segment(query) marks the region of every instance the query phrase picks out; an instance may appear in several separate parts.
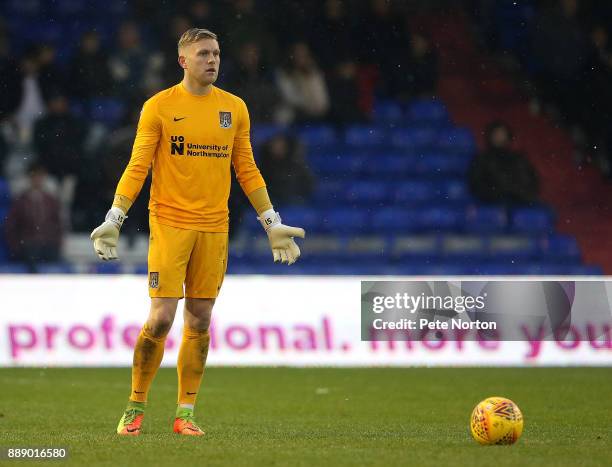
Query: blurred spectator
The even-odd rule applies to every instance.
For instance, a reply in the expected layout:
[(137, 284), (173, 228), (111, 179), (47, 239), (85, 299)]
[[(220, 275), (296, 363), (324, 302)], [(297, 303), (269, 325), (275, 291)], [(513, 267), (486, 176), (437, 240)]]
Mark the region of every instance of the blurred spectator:
[(487, 128), (485, 133), (486, 143), (486, 150), (475, 157), (470, 167), (468, 175), (470, 188), (473, 194), (478, 200), (489, 203), (500, 203), (510, 206), (537, 203), (539, 193), (539, 181), (536, 171), (530, 163), (523, 155), (510, 149), (512, 134), (508, 125), (502, 122), (492, 122)]
[(240, 49), (237, 62), (232, 71), (228, 73), (225, 81), (228, 90), (244, 99), (248, 107), (251, 120), (256, 123), (278, 121), (278, 116), (280, 97), (272, 79), (262, 70), (260, 47), (256, 42), (246, 42)]
[(361, 110), (359, 104), (360, 94), (357, 79), (358, 67), (356, 63), (349, 60), (339, 61), (328, 76), (328, 80), (329, 94), (334, 97), (330, 102), (331, 106), (330, 113), (330, 121), (341, 126), (350, 123), (359, 122), (365, 120), (365, 116)]
[(271, 198), (280, 204), (300, 204), (306, 202), (313, 191), (314, 179), (304, 161), (303, 148), (297, 139), (283, 134), (278, 134), (265, 143), (259, 152), (260, 168), (265, 179)]
[(106, 53), (101, 47), (99, 34), (95, 31), (88, 31), (82, 35), (78, 50), (74, 56), (70, 64), (70, 71), (71, 83), (69, 91), (71, 95), (80, 98), (88, 98), (104, 96), (110, 91), (111, 85), (111, 77), (108, 63), (109, 59)]
[(30, 184), (26, 191), (19, 196), (12, 204), (6, 220), (6, 235), (12, 260), (26, 263), (31, 273), (36, 271), (36, 264), (44, 262), (53, 262), (59, 259), (62, 240), (62, 226), (60, 218), (60, 205), (56, 197), (44, 189), (47, 173), (43, 166), (37, 164), (31, 167), (29, 172)]
[(52, 175), (60, 179), (68, 175), (77, 175), (81, 169), (80, 158), (83, 152), (83, 146), (86, 135), (86, 129), (81, 120), (70, 113), (68, 98), (63, 94), (59, 92), (49, 97), (48, 103), (48, 114), (36, 121), (35, 127), (34, 146), (38, 156), (38, 161), (46, 167)]
[(163, 67), (161, 73), (162, 79), (165, 87), (173, 86), (183, 80), (183, 70), (178, 63), (178, 42), (182, 34), (193, 26), (189, 18), (183, 15), (177, 15), (170, 19), (170, 27), (165, 30), (164, 38), (161, 45), (161, 54), (163, 58)]
[(544, 10), (536, 24), (533, 35), (533, 45), (534, 57), (538, 64), (539, 71), (538, 75), (539, 89), (542, 96), (548, 103), (553, 102), (557, 104), (563, 116), (573, 123), (579, 111), (583, 96), (577, 91), (581, 88), (580, 83), (587, 58), (587, 39), (577, 18), (578, 0), (560, 0), (555, 8)]
[(607, 29), (601, 25), (596, 25), (591, 32), (591, 50), (589, 63), (587, 67), (588, 72), (585, 92), (586, 98), (583, 104), (582, 118), (591, 146), (600, 156), (600, 162), (603, 166), (605, 172), (608, 176), (612, 176), (612, 137), (609, 132), (612, 127), (612, 50)]
[[(317, 57), (322, 68), (326, 71), (334, 69), (339, 61), (346, 62), (354, 56), (353, 51), (352, 25), (349, 17), (347, 16), (345, 3), (341, 0), (326, 0), (322, 11), (322, 15), (315, 20), (309, 35), (309, 41)], [(333, 44), (332, 48), (329, 44)]]
[[(109, 134), (98, 158), (102, 163), (102, 170), (101, 179), (94, 187), (84, 186), (78, 199), (96, 200), (96, 196), (108, 200), (107, 204), (112, 202), (117, 183), (130, 159), (141, 109), (134, 104), (126, 116), (121, 126)], [(138, 196), (130, 210), (130, 225), (126, 224), (123, 232), (131, 238), (139, 231), (147, 231), (148, 225), (148, 196)], [(81, 217), (87, 217), (90, 226), (95, 222), (96, 217), (91, 216), (92, 211), (97, 209), (92, 202), (91, 206), (82, 205)], [(150, 186), (150, 176), (141, 189), (141, 193), (148, 193)], [(104, 213), (97, 213), (97, 218)]]
[(163, 67), (163, 59), (161, 55), (147, 50), (143, 47), (140, 31), (138, 25), (132, 22), (125, 22), (120, 27), (118, 33), (117, 48), (111, 56), (110, 61), (111, 72), (117, 94), (121, 97), (129, 99), (139, 95), (143, 92), (151, 94), (161, 89), (162, 84), (161, 71)]
[(66, 78), (64, 74), (57, 63), (57, 51), (55, 46), (51, 44), (43, 44), (38, 47), (38, 71), (39, 81), (42, 91), (43, 99), (47, 100), (52, 95), (65, 92), (66, 84)]
[(22, 76), (21, 81), (22, 92), (20, 102), (15, 114), (15, 122), (18, 128), (18, 141), (22, 143), (27, 144), (31, 142), (34, 122), (42, 116), (45, 112), (45, 106), (41, 87), (39, 79), (39, 73), (40, 65), (38, 59), (39, 55), (36, 48), (30, 48), (24, 55), (21, 61), (20, 67)]
[(393, 79), (397, 70), (397, 59), (405, 54), (411, 39), (403, 16), (395, 13), (392, 8), (392, 3), (387, 0), (371, 0), (368, 8), (364, 14), (365, 18), (360, 33), (356, 35), (360, 61), (366, 64), (378, 64), (382, 81), (381, 93), (386, 96), (393, 97), (397, 90), (392, 87)]
[[(218, 34), (224, 32), (219, 28), (223, 25), (218, 22), (214, 11), (210, 1), (204, 0), (195, 0), (190, 2), (187, 9), (188, 21), (196, 27), (208, 28)], [(216, 2), (216, 8), (222, 8), (224, 5), (218, 5), (222, 2)], [(226, 18), (226, 15), (222, 16)]]
[(438, 59), (436, 51), (433, 48), (430, 40), (425, 36), (416, 32), (411, 38), (409, 51), (403, 62), (401, 67), (396, 67), (393, 79), (393, 87), (390, 91), (395, 97), (403, 97), (408, 99), (416, 97), (431, 97), (435, 95), (438, 81)]
[(224, 22), (224, 30), (221, 37), (222, 47), (229, 56), (237, 57), (243, 44), (253, 41), (254, 37), (258, 41), (264, 54), (264, 61), (271, 61), (275, 60), (277, 55), (276, 48), (276, 43), (269, 32), (266, 15), (256, 9), (255, 0), (233, 0), (233, 11), (227, 15), (228, 20)]
[(0, 33), (0, 122), (11, 116), (17, 109), (21, 101), (22, 95), (22, 90), (21, 77), (19, 69), (19, 65), (17, 61), (13, 59), (9, 53), (9, 48), (8, 36)]
[(325, 117), (329, 109), (329, 95), (324, 76), (315, 61), (307, 44), (303, 42), (298, 42), (291, 47), (285, 65), (277, 71), (277, 83), (284, 101), (284, 121), (289, 122), (300, 122), (321, 120)]

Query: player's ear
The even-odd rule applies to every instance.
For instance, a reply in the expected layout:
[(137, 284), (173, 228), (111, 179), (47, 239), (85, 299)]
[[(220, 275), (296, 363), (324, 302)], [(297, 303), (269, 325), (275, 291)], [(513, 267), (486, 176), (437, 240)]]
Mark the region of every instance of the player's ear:
[(186, 61), (186, 57), (182, 55), (179, 55), (178, 60), (178, 62), (181, 68), (186, 69), (187, 67)]

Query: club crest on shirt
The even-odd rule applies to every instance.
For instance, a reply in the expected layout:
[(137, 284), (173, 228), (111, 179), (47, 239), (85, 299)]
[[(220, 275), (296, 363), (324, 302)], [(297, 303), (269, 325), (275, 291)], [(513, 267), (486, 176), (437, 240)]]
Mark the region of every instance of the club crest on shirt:
[(219, 119), (220, 127), (223, 128), (227, 129), (232, 127), (232, 117), (231, 112), (220, 111), (219, 114)]
[(149, 287), (154, 289), (158, 288), (159, 284), (159, 273), (157, 272), (150, 272), (149, 275)]

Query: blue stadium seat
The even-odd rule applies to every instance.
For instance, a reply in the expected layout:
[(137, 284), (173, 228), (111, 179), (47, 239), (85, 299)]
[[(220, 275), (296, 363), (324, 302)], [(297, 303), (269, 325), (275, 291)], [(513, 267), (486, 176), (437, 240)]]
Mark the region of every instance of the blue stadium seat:
[[(316, 209), (304, 207), (287, 207), (283, 209), (282, 216), (287, 219), (291, 220), (291, 225), (296, 225), (302, 227), (307, 231), (316, 231), (320, 230), (323, 223), (323, 213)], [(255, 224), (260, 225), (256, 220)], [(255, 216), (249, 216), (252, 218)]]
[(148, 273), (148, 265), (145, 263), (139, 263), (141, 264), (137, 264), (134, 269), (134, 274), (143, 275), (147, 275)]
[(19, 17), (34, 17), (42, 14), (43, 0), (6, 0), (4, 7), (8, 17), (16, 16)]
[(520, 208), (515, 210), (512, 215), (512, 229), (517, 232), (536, 233), (544, 233), (553, 231), (554, 216), (550, 209), (543, 207), (538, 208)]
[(335, 181), (318, 181), (313, 196), (313, 200), (319, 203), (336, 204), (345, 202), (345, 194), (347, 190), (347, 184), (351, 182)]
[(470, 199), (469, 189), (464, 179), (452, 179), (448, 180), (444, 180), (442, 183), (441, 192), (443, 197), (450, 201), (466, 201)]
[(392, 131), (391, 136), (391, 142), (395, 147), (416, 150), (420, 150), (430, 148), (436, 140), (437, 130), (433, 128), (420, 127), (416, 128), (399, 128)]
[(460, 235), (449, 233), (441, 238), (440, 249), (440, 253), (449, 258), (461, 259), (462, 261), (472, 263), (480, 261), (486, 257), (487, 249), (487, 242), (485, 238), (477, 235)]
[(55, 22), (47, 20), (38, 23), (35, 34), (38, 41), (45, 43), (59, 44), (58, 43), (63, 36), (64, 31), (61, 25)]
[(100, 122), (111, 127), (116, 126), (124, 116), (125, 109), (125, 105), (120, 99), (110, 98), (98, 98), (90, 100), (90, 115), (93, 120)]
[(286, 131), (284, 128), (278, 125), (270, 124), (258, 124), (251, 127), (250, 133), (252, 145), (255, 147), (260, 145), (275, 136)]
[(556, 235), (545, 236), (541, 243), (541, 250), (543, 255), (550, 259), (552, 259), (579, 262), (581, 257), (580, 248), (577, 241), (573, 236), (565, 235)]
[(519, 265), (519, 273), (531, 275), (567, 275), (572, 274), (575, 266), (563, 264), (553, 263), (537, 262), (539, 263), (524, 263)]
[(331, 146), (337, 143), (338, 139), (335, 129), (328, 125), (319, 125), (315, 126), (305, 126), (298, 129), (297, 133), (299, 138), (307, 145), (313, 147)]
[(330, 209), (324, 213), (322, 224), (320, 226), (323, 231), (339, 234), (361, 232), (366, 230), (367, 213), (360, 209)]
[(37, 266), (37, 272), (41, 274), (71, 274), (76, 272), (76, 269), (73, 264), (61, 262), (57, 263), (43, 263)]
[(489, 256), (493, 259), (502, 260), (510, 259), (519, 262), (538, 257), (540, 253), (540, 248), (538, 239), (532, 236), (512, 235), (493, 235), (488, 238), (487, 247)]
[(381, 203), (392, 198), (393, 187), (384, 182), (368, 181), (357, 181), (359, 182), (354, 182), (345, 187), (344, 199), (350, 203), (354, 202), (363, 204), (370, 203)]
[(466, 218), (465, 230), (472, 232), (502, 232), (506, 229), (508, 221), (506, 212), (502, 207), (480, 206), (471, 206), (467, 211)]
[(422, 174), (437, 175), (454, 174), (459, 175), (467, 172), (470, 163), (469, 158), (457, 156), (450, 156), (440, 153), (424, 153), (419, 156), (415, 167), (418, 172)]
[(28, 273), (28, 268), (25, 264), (19, 263), (0, 263), (0, 274), (23, 274)]
[(403, 112), (400, 104), (395, 101), (390, 101), (384, 100), (382, 101), (376, 101), (374, 105), (372, 116), (374, 121), (378, 122), (389, 123), (401, 122), (403, 116)]
[(446, 106), (440, 101), (436, 99), (419, 99), (411, 102), (408, 108), (408, 115), (411, 121), (417, 123), (427, 123), (441, 126), (447, 124), (449, 120), (449, 116)]
[(115, 261), (113, 262), (99, 262), (90, 264), (88, 269), (90, 273), (97, 274), (122, 274), (122, 266), (119, 262)]
[(395, 201), (399, 204), (408, 204), (416, 202), (421, 202), (431, 200), (439, 197), (440, 195), (438, 188), (434, 182), (417, 179), (411, 179), (402, 182), (397, 188), (395, 192)]
[[(10, 205), (11, 199), (9, 186), (6, 180), (0, 177), (0, 208), (6, 208)], [(2, 219), (0, 217), (0, 223), (2, 223)]]
[(600, 266), (592, 265), (574, 265), (569, 268), (569, 274), (574, 275), (588, 275), (599, 276), (604, 275), (604, 271)]
[(360, 172), (377, 178), (382, 176), (391, 177), (400, 177), (412, 170), (415, 164), (415, 156), (398, 154), (382, 155), (377, 155), (373, 154), (369, 157), (365, 157), (359, 160), (360, 168), (355, 167), (357, 163), (355, 160), (352, 172)]
[(388, 208), (383, 208), (375, 211), (372, 216), (368, 218), (368, 228), (375, 232), (386, 233), (390, 231), (396, 234), (400, 234), (415, 230), (415, 219), (416, 212), (414, 209)]
[(444, 205), (435, 205), (430, 207), (420, 210), (415, 218), (415, 221), (420, 229), (429, 231), (434, 230), (452, 230), (457, 228), (465, 223), (465, 213), (464, 209), (460, 208), (449, 207)]
[(436, 147), (440, 150), (469, 155), (475, 154), (476, 150), (476, 143), (472, 132), (467, 128), (444, 128), (437, 134)]
[(355, 125), (348, 128), (345, 133), (345, 143), (350, 146), (357, 147), (372, 146), (376, 146), (384, 144), (387, 137), (387, 133), (383, 128), (363, 125)]
[(354, 158), (332, 154), (312, 154), (308, 156), (308, 164), (317, 175), (339, 175), (360, 168), (361, 164), (357, 163), (355, 167), (354, 162)]
[(424, 259), (434, 259), (439, 255), (440, 245), (440, 236), (436, 235), (429, 234), (425, 235), (399, 235), (394, 237), (389, 248), (390, 254), (392, 258), (397, 259), (401, 261), (415, 259), (423, 260)]

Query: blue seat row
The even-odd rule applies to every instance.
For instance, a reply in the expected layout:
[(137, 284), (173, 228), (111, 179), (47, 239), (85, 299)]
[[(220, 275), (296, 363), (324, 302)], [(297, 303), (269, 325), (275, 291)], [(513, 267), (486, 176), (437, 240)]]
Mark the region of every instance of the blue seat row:
[(439, 99), (418, 99), (411, 101), (406, 107), (397, 101), (389, 100), (380, 100), (375, 103), (372, 117), (375, 122), (402, 123), (407, 122), (418, 124), (428, 123), (426, 124), (441, 126), (449, 124), (449, 115), (446, 106)]
[(363, 181), (319, 181), (314, 196), (314, 201), (322, 203), (346, 203), (377, 204), (382, 203), (400, 206), (416, 202), (432, 202), (446, 200), (450, 202), (467, 201), (470, 197), (468, 188), (463, 179), (408, 179), (401, 182)]
[(315, 173), (320, 176), (333, 176), (337, 178), (348, 175), (357, 176), (369, 176), (374, 177), (387, 176), (396, 178), (409, 176), (424, 175), (428, 176), (453, 174), (458, 175), (465, 175), (469, 167), (471, 157), (467, 155), (457, 155), (451, 156), (441, 152), (425, 152), (418, 154), (396, 152), (384, 154), (372, 152), (371, 154), (353, 153), (342, 156), (327, 154), (313, 154), (308, 157), (308, 164)]
[[(476, 149), (476, 142), (470, 129), (447, 126), (443, 127), (429, 126), (416, 126), (394, 127), (375, 125), (354, 125), (347, 127), (344, 132), (337, 131), (334, 127), (327, 125), (309, 125), (296, 129), (297, 136), (310, 148), (320, 150), (324, 148), (333, 147), (344, 150), (364, 148), (375, 149), (385, 146), (389, 146), (404, 150), (414, 150), (437, 149), (455, 153), (474, 155)], [(285, 128), (273, 125), (254, 125), (251, 130), (251, 137), (254, 144), (259, 144), (275, 134), (290, 131)]]
[[(431, 234), (393, 235), (385, 234), (354, 237), (347, 234), (341, 236), (330, 234), (325, 235), (309, 234), (308, 241), (303, 243), (304, 261), (318, 263), (339, 262), (352, 264), (366, 262), (377, 262), (382, 264), (401, 261), (441, 261), (448, 258), (455, 258), (465, 260), (492, 260), (516, 262), (523, 262), (529, 260), (545, 260), (549, 262), (568, 263), (579, 263), (582, 254), (574, 237), (555, 234), (546, 235), (507, 234), (503, 235), (477, 234), (458, 235), (454, 233)], [(234, 245), (230, 253), (232, 258), (249, 261), (268, 260), (270, 256), (269, 245), (257, 234), (253, 234), (250, 241), (242, 244)]]
[[(326, 232), (338, 234), (348, 233), (357, 234), (384, 232), (398, 234), (406, 232), (436, 231), (477, 232), (504, 232), (551, 233), (553, 229), (554, 217), (551, 211), (545, 208), (525, 208), (512, 211), (509, 218), (508, 211), (500, 207), (478, 206), (471, 205), (466, 208), (461, 206), (454, 206), (442, 203), (424, 208), (408, 207), (386, 207), (378, 209), (361, 206), (322, 209), (303, 207), (283, 207), (283, 216), (289, 223), (302, 226), (312, 232)], [(246, 222), (247, 226), (256, 230), (259, 226), (249, 217)]]

